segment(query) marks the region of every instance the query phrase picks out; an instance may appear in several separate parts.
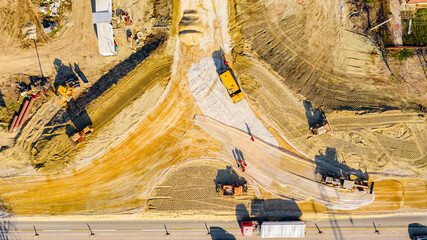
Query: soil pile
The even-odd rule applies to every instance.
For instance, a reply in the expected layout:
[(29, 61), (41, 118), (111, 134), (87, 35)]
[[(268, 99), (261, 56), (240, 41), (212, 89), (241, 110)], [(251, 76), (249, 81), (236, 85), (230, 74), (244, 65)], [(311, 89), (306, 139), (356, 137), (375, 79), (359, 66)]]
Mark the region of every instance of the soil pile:
[[(241, 26), (240, 30), (246, 43), (259, 58), (264, 61), (283, 78), (282, 82), (295, 92), (302, 95), (317, 106), (323, 105), (325, 109), (354, 109), (384, 106), (416, 109), (419, 107), (413, 101), (411, 96), (402, 95), (400, 86), (388, 83), (388, 74), (375, 46), (366, 38), (341, 27), (342, 21), (340, 6), (340, 1), (336, 0), (328, 2), (309, 1), (302, 6), (297, 4), (292, 0), (280, 1), (259, 1), (235, 1), (236, 23)], [(244, 45), (242, 40), (237, 39), (240, 46)]]
[(198, 12), (195, 10), (188, 10), (184, 11), (183, 16), (179, 24), (179, 37), (181, 41), (185, 44), (190, 46), (198, 44), (203, 36), (203, 27), (201, 26), (201, 22), (199, 18)]

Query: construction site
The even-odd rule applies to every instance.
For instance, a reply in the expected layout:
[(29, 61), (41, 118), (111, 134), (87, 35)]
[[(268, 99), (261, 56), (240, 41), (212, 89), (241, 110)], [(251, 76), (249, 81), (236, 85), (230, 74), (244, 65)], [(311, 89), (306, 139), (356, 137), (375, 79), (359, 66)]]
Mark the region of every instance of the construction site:
[[(409, 49), (392, 38), (396, 19), (370, 30), (387, 20), (378, 11), (392, 7), (394, 3), (370, 1), (344, 1), (264, 0), (243, 1), (239, 0), (120, 0), (16, 1), (2, 0), (0, 4), (1, 61), (0, 80), (0, 216), (134, 215), (143, 218), (235, 219), (241, 217), (268, 219), (355, 216), (427, 213), (427, 73), (426, 48), (411, 43), (411, 53), (405, 58), (395, 58)], [(413, 12), (418, 22), (424, 15)]]

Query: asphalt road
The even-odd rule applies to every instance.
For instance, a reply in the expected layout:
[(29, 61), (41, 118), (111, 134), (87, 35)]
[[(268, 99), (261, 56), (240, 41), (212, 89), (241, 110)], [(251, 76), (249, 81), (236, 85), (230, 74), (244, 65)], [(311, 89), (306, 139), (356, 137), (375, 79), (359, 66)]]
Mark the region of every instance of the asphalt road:
[[(35, 233), (33, 226), (36, 228), (38, 235), (37, 239), (96, 239), (196, 239), (202, 240), (245, 239), (258, 239), (255, 231), (253, 237), (243, 237), (240, 232), (237, 221), (194, 221), (172, 220), (164, 221), (150, 220), (80, 221), (57, 221), (53, 219), (48, 221), (32, 220), (28, 218), (23, 219), (2, 219), (0, 227), (0, 240), (30, 239), (34, 239)], [(350, 218), (322, 220), (316, 221), (307, 221), (306, 239), (409, 239), (410, 234), (427, 234), (427, 214), (425, 215), (416, 215), (412, 216), (406, 215), (389, 217), (373, 218)], [(380, 234), (375, 233), (374, 222)], [(89, 226), (94, 234), (92, 237), (90, 234)], [(320, 234), (315, 223), (323, 233)], [(169, 234), (166, 234), (166, 229)]]

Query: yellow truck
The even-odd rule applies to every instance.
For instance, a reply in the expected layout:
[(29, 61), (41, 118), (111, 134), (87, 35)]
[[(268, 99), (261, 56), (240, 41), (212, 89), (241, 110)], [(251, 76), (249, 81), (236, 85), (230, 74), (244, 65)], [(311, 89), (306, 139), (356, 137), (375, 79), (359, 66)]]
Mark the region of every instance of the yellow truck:
[(227, 89), (228, 93), (230, 96), (233, 102), (236, 103), (243, 99), (244, 97), (243, 93), (242, 93), (236, 80), (233, 76), (229, 69), (220, 75), (220, 77), (221, 79)]

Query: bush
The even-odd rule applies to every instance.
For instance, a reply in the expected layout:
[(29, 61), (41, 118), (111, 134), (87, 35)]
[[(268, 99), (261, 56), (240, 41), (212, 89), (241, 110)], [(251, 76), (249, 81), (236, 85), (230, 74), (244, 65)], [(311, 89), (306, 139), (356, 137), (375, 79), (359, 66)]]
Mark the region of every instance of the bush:
[(403, 39), (404, 45), (425, 46), (427, 45), (427, 26), (426, 28), (427, 20), (427, 9), (418, 9), (415, 15), (412, 19), (411, 32), (412, 33), (408, 35), (409, 23), (409, 19), (406, 19), (402, 20), (402, 29)]
[(399, 60), (400, 61), (405, 60), (412, 56), (412, 49), (405, 48), (407, 49), (403, 49), (391, 54), (391, 56), (395, 59)]

